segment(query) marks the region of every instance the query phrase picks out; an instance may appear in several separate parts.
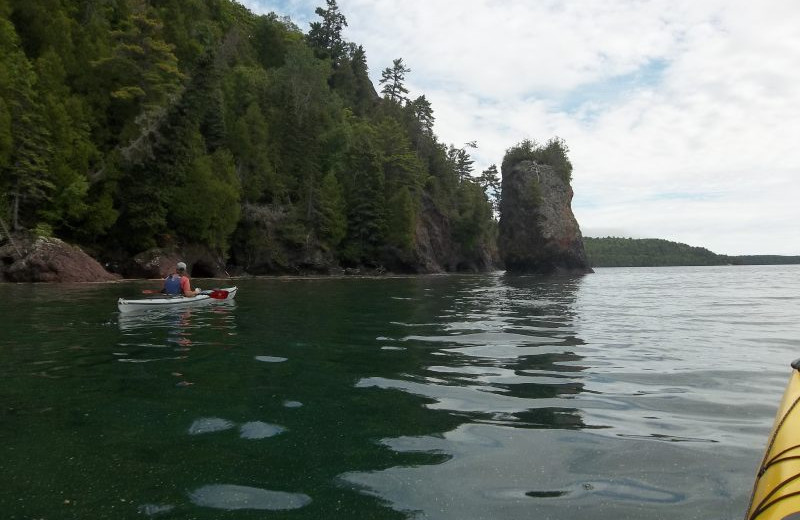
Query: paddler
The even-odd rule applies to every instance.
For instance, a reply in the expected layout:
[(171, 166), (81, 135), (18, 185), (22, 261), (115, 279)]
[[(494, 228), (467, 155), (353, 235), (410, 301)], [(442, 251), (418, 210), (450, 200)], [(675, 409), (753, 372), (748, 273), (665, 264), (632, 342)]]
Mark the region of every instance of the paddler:
[(186, 264), (183, 262), (178, 262), (176, 266), (176, 271), (165, 278), (163, 285), (162, 292), (171, 295), (181, 295), (191, 297), (198, 295), (202, 290), (198, 288), (192, 290), (190, 286), (191, 285), (189, 277), (186, 273)]

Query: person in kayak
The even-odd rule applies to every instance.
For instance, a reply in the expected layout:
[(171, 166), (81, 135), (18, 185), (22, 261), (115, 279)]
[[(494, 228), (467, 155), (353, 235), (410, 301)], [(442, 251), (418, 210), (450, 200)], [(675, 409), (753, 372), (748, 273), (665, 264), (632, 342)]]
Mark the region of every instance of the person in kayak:
[(163, 285), (162, 292), (169, 295), (181, 295), (191, 297), (198, 295), (202, 291), (198, 288), (191, 290), (189, 277), (186, 273), (186, 264), (183, 262), (178, 262), (174, 273), (166, 277)]

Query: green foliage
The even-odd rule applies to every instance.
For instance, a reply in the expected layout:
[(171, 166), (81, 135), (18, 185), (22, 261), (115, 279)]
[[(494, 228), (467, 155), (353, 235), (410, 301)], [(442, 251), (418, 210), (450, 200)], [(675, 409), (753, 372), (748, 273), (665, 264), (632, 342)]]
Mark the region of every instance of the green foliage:
[(473, 161), (466, 150), (467, 149), (457, 148), (450, 144), (447, 154), (449, 162), (459, 181), (462, 182), (470, 179), (473, 168)]
[(297, 40), (300, 36), (299, 31), (295, 32), (277, 20), (274, 14), (261, 16), (254, 21), (251, 40), (251, 44), (255, 53), (259, 65), (265, 70), (276, 68), (284, 65), (287, 46), (293, 40)]
[(12, 116), (6, 102), (0, 97), (0, 169), (8, 167), (13, 149), (12, 124)]
[(433, 132), (434, 109), (423, 94), (409, 102), (405, 78), (410, 71), (399, 58), (382, 74), (382, 99), (370, 80), (365, 48), (342, 38), (347, 21), (334, 0), (326, 0), (307, 36), (289, 20), (276, 15), (256, 16), (231, 0), (88, 1), (46, 0), (0, 0), (0, 213), (17, 227), (37, 228), (103, 251), (126, 251), (133, 254), (156, 245), (198, 243), (243, 260), (245, 264), (289, 270), (300, 254), (312, 259), (319, 251), (348, 265), (377, 265), (397, 254), (412, 260), (419, 221), (427, 210), (441, 218), (465, 251), (474, 250), (490, 239), (492, 211), (484, 193), (495, 182), (487, 175), (480, 186), (472, 181), (472, 160), (466, 150), (440, 144)]
[(269, 133), (266, 120), (257, 103), (253, 102), (245, 113), (234, 122), (230, 135), (229, 148), (238, 160), (238, 170), (243, 192), (243, 197), (245, 201), (257, 202), (263, 200), (280, 200), (283, 192), (282, 185), (273, 166), (269, 151), (265, 144), (269, 142)]
[(122, 22), (119, 27), (111, 33), (113, 47), (109, 56), (100, 58), (92, 63), (96, 77), (102, 78), (99, 88), (109, 92), (110, 100), (107, 110), (108, 123), (110, 131), (119, 133), (121, 142), (125, 144), (152, 130), (153, 120), (180, 90), (184, 77), (178, 66), (178, 59), (174, 53), (175, 46), (163, 40), (163, 22), (151, 13), (144, 12), (133, 14)]
[(433, 136), (433, 125), (435, 120), (431, 103), (423, 95), (408, 103), (413, 112), (415, 119), (419, 126), (421, 132), (429, 136)]
[(333, 173), (328, 173), (323, 179), (319, 196), (319, 207), (318, 228), (321, 241), (329, 248), (335, 248), (343, 240), (346, 235), (347, 229), (346, 206), (342, 189), (336, 177)]
[(48, 165), (53, 151), (45, 121), (45, 114), (36, 89), (37, 78), (34, 70), (21, 48), (21, 44), (13, 26), (5, 20), (0, 20), (0, 97), (3, 101), (5, 115), (0, 117), (0, 121), (5, 120), (6, 130), (0, 129), (0, 136), (7, 146), (1, 156), (0, 184), (13, 199), (13, 227), (34, 224), (36, 220), (35, 207), (48, 201), (55, 187), (48, 173)]
[(218, 150), (212, 154), (199, 156), (191, 164), (192, 176), (190, 182), (177, 188), (171, 205), (172, 211), (173, 228), (191, 241), (205, 244), (221, 252), (226, 252), (229, 238), (235, 229), (240, 215), (239, 196), (239, 187), (232, 155), (227, 150)]
[(521, 162), (527, 160), (550, 166), (557, 172), (566, 183), (571, 183), (572, 165), (568, 158), (569, 149), (563, 139), (556, 137), (551, 139), (543, 146), (539, 145), (535, 140), (526, 139), (507, 150), (502, 163), (502, 172), (506, 172)]
[(34, 234), (39, 237), (45, 238), (49, 238), (53, 237), (53, 230), (51, 226), (45, 223), (39, 223), (33, 230)]
[(492, 206), (493, 213), (499, 211), (499, 208), (501, 196), (501, 183), (498, 171), (496, 165), (492, 164), (485, 170), (481, 174), (477, 180), (477, 182), (482, 188), (486, 194)]
[(316, 53), (318, 57), (330, 59), (335, 68), (338, 66), (345, 54), (346, 44), (342, 37), (342, 30), (348, 25), (345, 16), (339, 12), (338, 7), (335, 0), (326, 0), (326, 8), (316, 8), (315, 13), (323, 19), (319, 22), (312, 22), (310, 25), (310, 30), (307, 38), (309, 43)]
[(470, 252), (477, 248), (480, 244), (485, 243), (492, 226), (492, 207), (484, 191), (478, 183), (470, 181), (465, 181), (458, 188), (458, 211), (454, 223), (453, 233), (456, 241), (461, 244), (465, 252)]
[(415, 205), (408, 187), (404, 186), (394, 193), (387, 201), (387, 211), (388, 215), (387, 222), (387, 240), (390, 245), (409, 252), (413, 248), (416, 217)]

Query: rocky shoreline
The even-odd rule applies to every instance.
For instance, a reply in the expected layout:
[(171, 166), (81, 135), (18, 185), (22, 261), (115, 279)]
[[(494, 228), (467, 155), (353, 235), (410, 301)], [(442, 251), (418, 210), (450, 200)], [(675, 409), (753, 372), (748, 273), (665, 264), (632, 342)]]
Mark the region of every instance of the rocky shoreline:
[(386, 249), (377, 258), (375, 265), (341, 266), (332, 251), (310, 244), (294, 244), (278, 239), (267, 240), (260, 249), (253, 249), (246, 254), (234, 249), (229, 259), (208, 247), (197, 244), (177, 244), (148, 250), (131, 257), (123, 252), (95, 251), (94, 258), (80, 248), (53, 237), (40, 237), (29, 231), (0, 235), (0, 282), (98, 282), (128, 279), (160, 279), (172, 273), (178, 261), (186, 262), (191, 277), (224, 279), (234, 276), (379, 276), (391, 274), (480, 273), (506, 268), (510, 273), (567, 274), (583, 274), (591, 272), (579, 226), (571, 209), (573, 192), (568, 180), (549, 166), (525, 159), (503, 172), (498, 238), (488, 237), (468, 249), (453, 240), (454, 229), (450, 218), (440, 212), (426, 197), (414, 233), (413, 247), (407, 250)]
[[(6, 236), (0, 237), (0, 283), (69, 283), (108, 282), (128, 280), (160, 279), (173, 272), (177, 261), (186, 261), (191, 277), (220, 279), (255, 276), (308, 277), (370, 277), (399, 276), (413, 274), (433, 274), (445, 272), (434, 268), (429, 271), (417, 273), (402, 273), (389, 270), (381, 266), (374, 267), (344, 268), (337, 265), (320, 265), (304, 268), (298, 265), (293, 271), (266, 273), (249, 273), (236, 266), (226, 266), (224, 260), (201, 246), (158, 248), (149, 250), (127, 259), (122, 258), (102, 263), (78, 247), (53, 237), (39, 237), (31, 233), (15, 233), (10, 238)], [(490, 271), (494, 266), (487, 265), (485, 271)]]

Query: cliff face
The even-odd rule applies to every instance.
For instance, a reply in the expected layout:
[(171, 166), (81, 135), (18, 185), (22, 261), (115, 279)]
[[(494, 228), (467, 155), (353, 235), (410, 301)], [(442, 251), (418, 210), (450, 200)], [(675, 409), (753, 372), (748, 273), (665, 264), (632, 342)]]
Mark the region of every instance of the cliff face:
[(551, 167), (526, 160), (519, 163), (503, 173), (500, 210), (499, 247), (501, 257), (508, 271), (520, 273), (585, 273), (592, 272), (587, 259), (579, 226), (571, 209), (573, 193), (571, 186)]
[(281, 225), (288, 215), (277, 211), (245, 205), (242, 218), (248, 224), (240, 231), (245, 239), (234, 245), (232, 258), (233, 270), (257, 275), (280, 274), (371, 274), (387, 272), (421, 274), (451, 272), (484, 272), (492, 269), (498, 264), (498, 256), (493, 239), (487, 237), (468, 249), (453, 238), (453, 221), (437, 207), (428, 193), (422, 193), (421, 205), (414, 229), (413, 247), (407, 249), (385, 246), (377, 253), (374, 261), (364, 265), (350, 266), (345, 269), (337, 260), (335, 252), (324, 248), (314, 241), (300, 243), (280, 233)]
[(428, 195), (424, 195), (422, 211), (415, 230), (415, 244), (414, 259), (412, 271), (419, 273), (458, 272), (484, 272), (490, 270), (495, 267), (497, 254), (490, 239), (479, 243), (473, 250), (467, 251), (452, 239), (452, 223), (435, 205)]

